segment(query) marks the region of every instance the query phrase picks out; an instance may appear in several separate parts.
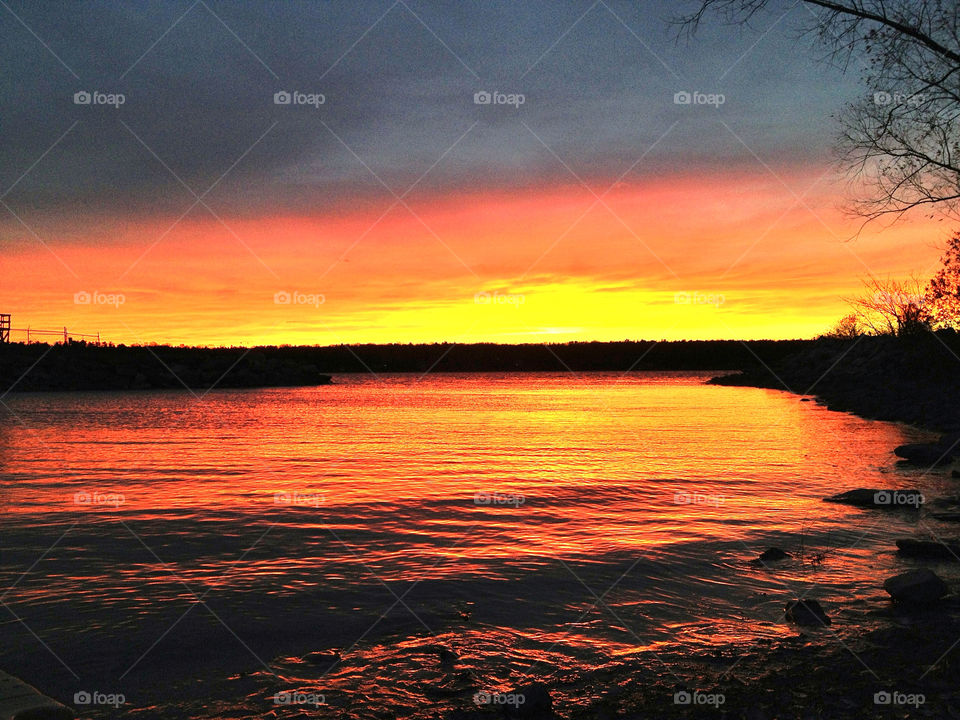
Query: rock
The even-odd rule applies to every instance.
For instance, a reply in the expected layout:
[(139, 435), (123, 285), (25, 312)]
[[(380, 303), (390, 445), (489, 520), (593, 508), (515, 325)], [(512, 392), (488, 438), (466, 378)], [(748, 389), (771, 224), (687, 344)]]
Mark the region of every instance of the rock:
[[(4, 720), (69, 720), (75, 717), (74, 711), (66, 706), (45, 695), (29, 684), (3, 671), (0, 671), (0, 717)], [(86, 693), (76, 693), (80, 695)]]
[(935, 443), (912, 443), (899, 446), (893, 450), (896, 455), (913, 463), (932, 466), (951, 462), (957, 449), (951, 450), (949, 445), (945, 446)]
[(785, 607), (785, 615), (786, 619), (799, 625), (812, 625), (817, 626), (830, 625), (831, 621), (817, 600), (809, 599), (802, 599), (800, 600), (788, 602)]
[(882, 586), (891, 596), (894, 601), (907, 605), (921, 605), (934, 603), (949, 592), (947, 585), (931, 570), (927, 568), (920, 568), (888, 578)]
[(309, 653), (302, 658), (304, 661), (316, 665), (328, 665), (340, 662), (341, 656), (339, 652), (335, 651), (330, 651), (328, 652), (313, 652)]
[(554, 717), (552, 710), (552, 699), (546, 686), (542, 683), (537, 682), (511, 690), (509, 694), (517, 696), (523, 696), (525, 702), (514, 705), (504, 705), (504, 715), (508, 717), (525, 718), (550, 718)]
[(960, 559), (960, 547), (950, 544), (928, 541), (922, 541), (911, 539), (897, 539), (896, 543), (899, 553), (906, 557), (953, 560)]
[(884, 509), (918, 509), (924, 502), (923, 494), (917, 490), (868, 489), (860, 488), (824, 498), (824, 501), (852, 505), (858, 507)]
[(438, 648), (438, 655), (441, 663), (445, 665), (452, 665), (459, 659), (455, 652), (445, 647)]
[(758, 560), (761, 562), (774, 562), (790, 558), (791, 556), (780, 548), (774, 547), (770, 547), (758, 556)]

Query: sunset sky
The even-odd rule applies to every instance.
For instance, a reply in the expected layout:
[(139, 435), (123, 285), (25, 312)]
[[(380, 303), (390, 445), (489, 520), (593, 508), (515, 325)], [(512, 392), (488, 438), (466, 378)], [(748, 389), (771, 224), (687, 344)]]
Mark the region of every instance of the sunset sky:
[[(753, 29), (707, 23), (693, 40), (677, 39), (668, 21), (683, 3), (603, 0), (596, 2), (288, 2), (269, 5), (213, 2), (8, 2), (0, 8), (0, 312), (12, 312), (14, 328), (63, 328), (121, 342), (216, 344), (466, 341), (506, 342), (631, 339), (810, 337), (833, 325), (866, 275), (930, 275), (950, 227), (918, 213), (890, 227), (874, 224), (852, 239), (861, 223), (841, 213), (856, 183), (839, 175), (829, 151), (837, 130), (832, 116), (861, 91), (855, 62), (846, 75), (817, 60), (817, 51), (796, 35), (810, 10), (789, 1), (756, 18)], [(477, 104), (484, 90), (514, 104)], [(300, 93), (301, 104), (274, 102), (283, 91)], [(676, 93), (701, 93), (689, 105)]]

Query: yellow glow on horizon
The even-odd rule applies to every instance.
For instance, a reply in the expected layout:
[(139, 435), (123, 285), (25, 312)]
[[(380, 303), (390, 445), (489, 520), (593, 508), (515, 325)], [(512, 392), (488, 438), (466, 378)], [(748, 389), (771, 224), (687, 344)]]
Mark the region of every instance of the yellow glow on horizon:
[[(835, 210), (836, 187), (806, 199), (815, 213), (798, 203), (780, 184), (759, 175), (678, 177), (616, 187), (599, 203), (581, 187), (409, 199), (414, 214), (402, 207), (328, 216), (225, 218), (228, 228), (203, 215), (187, 217), (168, 233), (169, 219), (106, 219), (70, 227), (71, 243), (50, 243), (63, 266), (26, 234), (5, 260), (7, 282), (0, 289), (0, 309), (14, 314), (14, 326), (50, 327), (101, 333), (107, 341), (202, 344), (314, 344), (412, 342), (561, 342), (571, 340), (766, 338), (811, 337), (828, 329), (847, 307), (841, 298), (858, 292), (864, 274), (932, 273), (946, 228), (928, 221), (912, 222), (846, 242), (856, 225)], [(77, 292), (121, 295), (123, 304), (75, 304)], [(798, 171), (795, 183), (801, 187), (807, 177)]]

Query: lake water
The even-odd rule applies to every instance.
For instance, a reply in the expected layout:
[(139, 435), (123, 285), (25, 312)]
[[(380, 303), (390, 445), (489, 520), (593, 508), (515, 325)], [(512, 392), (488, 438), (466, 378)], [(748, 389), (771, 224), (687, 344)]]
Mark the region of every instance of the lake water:
[[(85, 691), (100, 703), (124, 699), (123, 716), (142, 718), (372, 717), (432, 717), (436, 709), (472, 708), (476, 692), (503, 693), (533, 679), (550, 684), (562, 716), (606, 691), (594, 678), (633, 663), (709, 654), (721, 669), (750, 648), (798, 633), (782, 621), (783, 602), (807, 592), (828, 607), (840, 638), (882, 600), (881, 579), (899, 567), (890, 539), (919, 531), (915, 512), (879, 514), (821, 502), (822, 496), (857, 487), (918, 487), (935, 495), (944, 480), (897, 467), (890, 448), (918, 434), (892, 424), (865, 421), (777, 391), (703, 385), (708, 375), (685, 373), (339, 376), (331, 387), (237, 391), (9, 395), (0, 408), (0, 466), (4, 507), (0, 579), (3, 590), (1, 666), (67, 703)], [(805, 555), (772, 571), (748, 563), (770, 544)], [(338, 651), (343, 659), (334, 665), (304, 661), (307, 652)], [(116, 717), (115, 708), (95, 704), (78, 707), (82, 717)], [(441, 662), (444, 647), (458, 658)]]

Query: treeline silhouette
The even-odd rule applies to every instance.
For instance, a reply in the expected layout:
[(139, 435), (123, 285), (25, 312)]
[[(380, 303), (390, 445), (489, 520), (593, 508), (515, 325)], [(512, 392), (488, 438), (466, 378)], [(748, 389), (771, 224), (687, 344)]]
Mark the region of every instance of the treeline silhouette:
[(807, 344), (801, 349), (767, 365), (745, 368), (744, 372), (715, 379), (715, 384), (765, 387), (818, 395), (831, 409), (849, 411), (868, 418), (909, 423), (941, 432), (960, 431), (960, 332), (948, 329), (901, 336), (884, 335), (847, 338), (823, 338)]
[(214, 348), (156, 345), (119, 345), (70, 342), (65, 344), (13, 343), (0, 345), (0, 376), (3, 390), (120, 390), (124, 389), (238, 387), (312, 385), (328, 383), (331, 375), (341, 373), (530, 372), (664, 370), (739, 370), (778, 364), (813, 341), (717, 341), (668, 341), (578, 342), (558, 344), (394, 344), (376, 345), (224, 347)]

